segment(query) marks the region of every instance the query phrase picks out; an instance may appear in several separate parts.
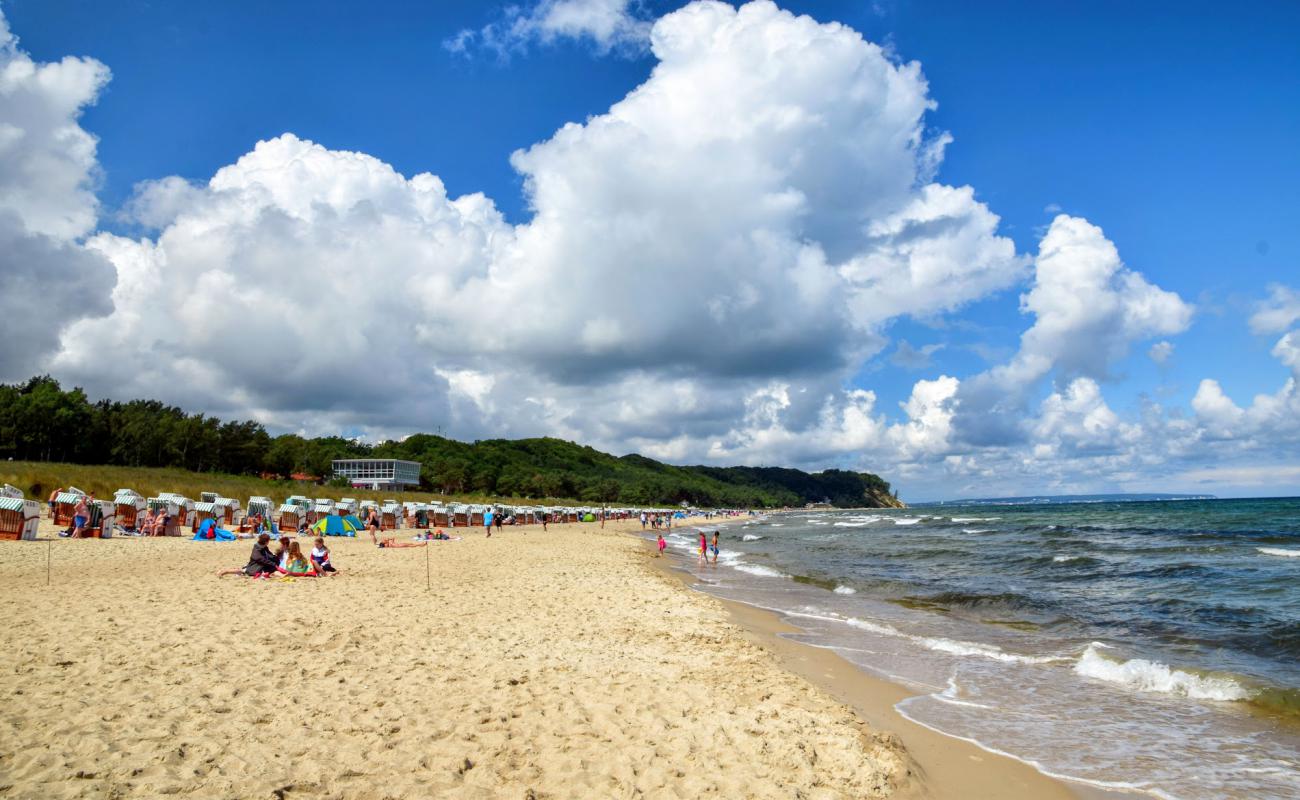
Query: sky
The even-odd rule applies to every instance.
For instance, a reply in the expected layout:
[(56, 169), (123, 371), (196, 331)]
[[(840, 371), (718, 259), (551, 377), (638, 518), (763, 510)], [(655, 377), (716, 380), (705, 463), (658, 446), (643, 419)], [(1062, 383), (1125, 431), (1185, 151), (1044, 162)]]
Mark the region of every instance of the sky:
[(1042, 493), (1168, 491), (1234, 496), (1300, 494), (1300, 16), (1296, 4), (798, 2), (746, 4), (572, 0), (415, 4), (0, 0), (0, 330), (0, 382), (48, 373), (97, 397), (150, 397), (228, 418), (256, 418), (273, 431), (385, 438), (438, 429), (459, 439), (556, 435), (617, 453), (636, 452), (673, 462), (855, 468), (879, 472), (911, 500)]

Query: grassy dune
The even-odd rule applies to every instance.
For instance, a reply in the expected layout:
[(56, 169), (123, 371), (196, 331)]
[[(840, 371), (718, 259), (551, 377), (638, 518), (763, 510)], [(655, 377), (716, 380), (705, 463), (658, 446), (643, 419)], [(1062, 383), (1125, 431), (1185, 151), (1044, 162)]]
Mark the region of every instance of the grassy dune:
[(205, 490), (246, 502), (250, 496), (267, 496), (279, 503), (292, 494), (318, 497), (408, 501), (453, 501), (475, 503), (498, 502), (521, 505), (591, 505), (576, 500), (560, 498), (528, 499), (467, 494), (461, 495), (441, 495), (417, 491), (392, 491), (376, 492), (359, 488), (323, 486), (307, 482), (284, 480), (265, 480), (255, 477), (213, 473), (200, 473), (172, 468), (158, 468), (82, 465), (45, 462), (0, 461), (0, 481), (17, 487), (30, 499), (44, 501), (55, 488), (73, 486), (102, 498), (111, 496), (117, 489), (130, 488), (149, 498), (163, 492), (176, 492), (196, 500)]

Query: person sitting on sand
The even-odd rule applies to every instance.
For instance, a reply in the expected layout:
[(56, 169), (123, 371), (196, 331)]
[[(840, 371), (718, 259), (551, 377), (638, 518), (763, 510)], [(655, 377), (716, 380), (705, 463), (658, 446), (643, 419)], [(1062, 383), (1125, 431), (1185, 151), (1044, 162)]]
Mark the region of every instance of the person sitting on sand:
[(393, 537), (386, 537), (378, 540), (376, 543), (379, 548), (402, 548), (423, 547), (427, 546), (427, 542), (399, 542)]
[(269, 546), (270, 536), (264, 533), (259, 536), (253, 547), (249, 562), (245, 567), (237, 569), (228, 569), (217, 572), (218, 577), (235, 574), (241, 574), (251, 577), (257, 577), (268, 574), (274, 574), (278, 571), (279, 563), (276, 557), (271, 551)]
[(280, 563), (280, 572), (286, 575), (295, 577), (316, 576), (316, 572), (307, 558), (303, 554), (297, 541), (290, 541), (285, 556)]
[(136, 531), (138, 535), (148, 536), (151, 535), (155, 517), (153, 509), (148, 508), (142, 518), (138, 519)]
[(310, 560), (317, 573), (321, 575), (328, 575), (337, 574), (338, 570), (331, 563), (329, 551), (322, 537), (315, 538), (315, 545), (310, 552)]

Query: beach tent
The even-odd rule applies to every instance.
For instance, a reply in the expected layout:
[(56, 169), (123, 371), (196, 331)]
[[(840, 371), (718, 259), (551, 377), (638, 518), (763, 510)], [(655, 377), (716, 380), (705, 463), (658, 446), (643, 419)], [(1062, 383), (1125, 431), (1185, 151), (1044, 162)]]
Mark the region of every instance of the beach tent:
[(355, 537), (360, 526), (354, 523), (355, 517), (330, 515), (322, 518), (310, 528), (314, 534), (325, 536), (340, 536)]
[(193, 537), (194, 540), (213, 541), (234, 541), (238, 538), (233, 532), (218, 527), (215, 519), (205, 519), (199, 526)]

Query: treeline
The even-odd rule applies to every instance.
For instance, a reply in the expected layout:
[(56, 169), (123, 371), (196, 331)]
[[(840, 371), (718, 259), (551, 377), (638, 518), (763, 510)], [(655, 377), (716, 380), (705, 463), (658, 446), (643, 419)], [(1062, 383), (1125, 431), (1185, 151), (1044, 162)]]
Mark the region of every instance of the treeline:
[(402, 458), (422, 463), (422, 488), (447, 495), (469, 493), (526, 498), (570, 498), (584, 501), (644, 505), (688, 503), (710, 506), (772, 507), (826, 501), (841, 507), (895, 505), (889, 484), (874, 474), (835, 470), (813, 473), (780, 468), (673, 466), (638, 455), (618, 457), (557, 439), (489, 440), (467, 443), (422, 433), (372, 446), (337, 437), (306, 438), (291, 434), (272, 437), (258, 422), (228, 422), (149, 400), (90, 402), (79, 387), (64, 392), (56, 380), (41, 376), (17, 385), (0, 385), (0, 458), (142, 467), (174, 467), (200, 472), (283, 475), (304, 474), (330, 480), (334, 458)]

